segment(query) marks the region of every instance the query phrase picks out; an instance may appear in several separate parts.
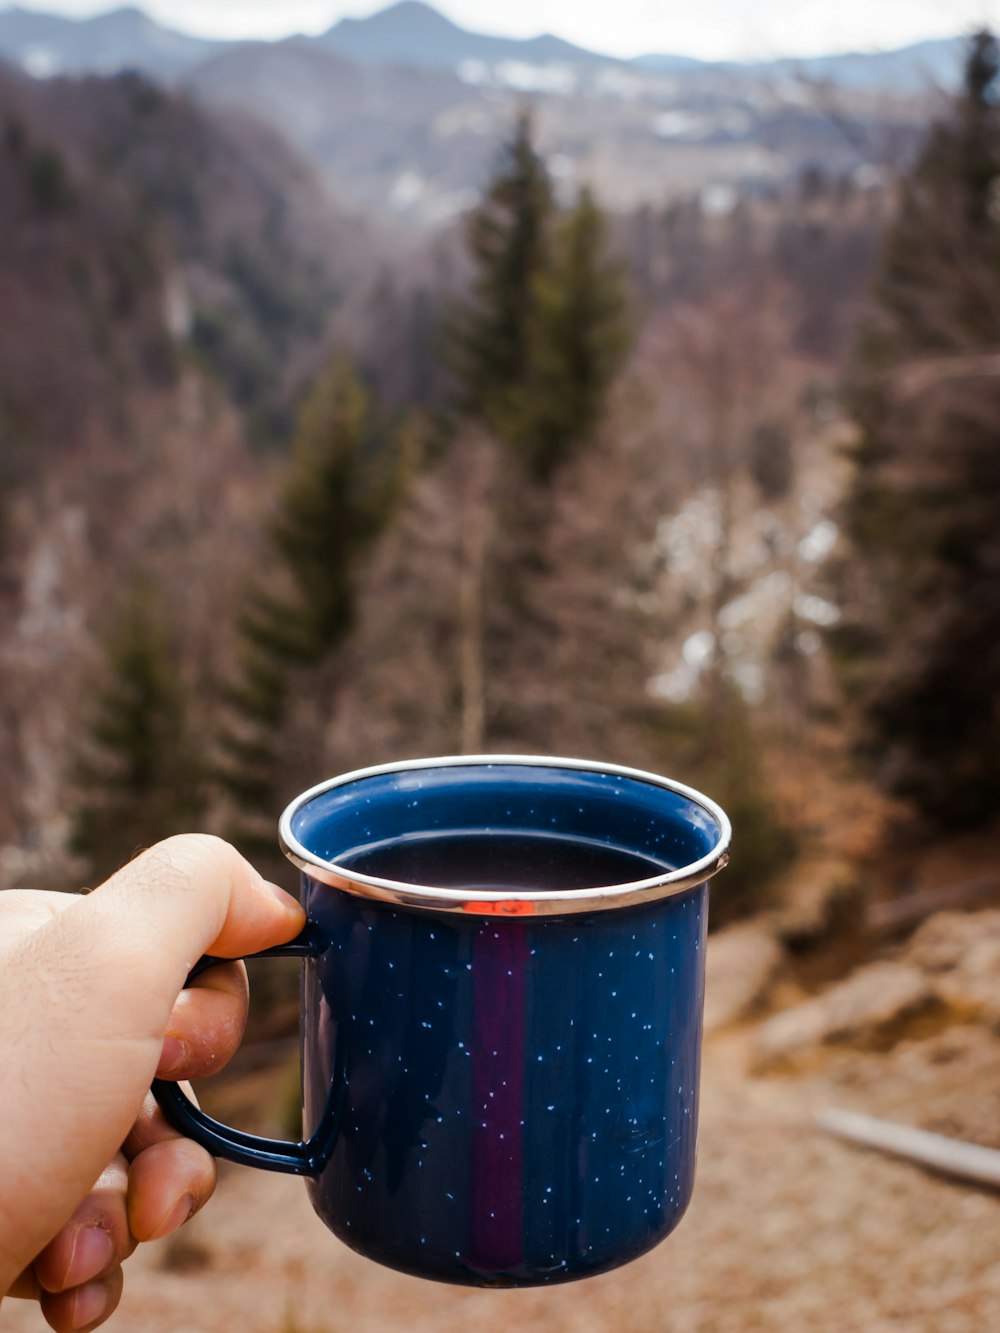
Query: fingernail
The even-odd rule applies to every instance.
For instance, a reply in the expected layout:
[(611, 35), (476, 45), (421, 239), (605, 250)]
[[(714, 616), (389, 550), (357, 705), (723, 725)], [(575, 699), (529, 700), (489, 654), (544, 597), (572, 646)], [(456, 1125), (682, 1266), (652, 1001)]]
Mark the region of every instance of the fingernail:
[(196, 1201), (191, 1193), (185, 1193), (165, 1215), (157, 1227), (150, 1235), (150, 1240), (161, 1239), (173, 1232), (189, 1219), (197, 1209)]
[(188, 1055), (188, 1045), (179, 1038), (168, 1036), (164, 1038), (158, 1070), (159, 1076), (168, 1076), (179, 1070), (186, 1060)]
[(73, 1246), (63, 1282), (63, 1289), (84, 1283), (102, 1273), (112, 1260), (114, 1248), (113, 1240), (109, 1233), (99, 1225), (80, 1226), (75, 1235)]
[(81, 1329), (89, 1326), (102, 1317), (108, 1304), (108, 1291), (102, 1282), (93, 1281), (80, 1286), (75, 1293), (71, 1309), (71, 1325), (73, 1329)]
[(291, 894), (274, 882), (262, 879), (263, 886), (286, 908), (293, 908), (297, 910), (301, 910), (298, 900)]

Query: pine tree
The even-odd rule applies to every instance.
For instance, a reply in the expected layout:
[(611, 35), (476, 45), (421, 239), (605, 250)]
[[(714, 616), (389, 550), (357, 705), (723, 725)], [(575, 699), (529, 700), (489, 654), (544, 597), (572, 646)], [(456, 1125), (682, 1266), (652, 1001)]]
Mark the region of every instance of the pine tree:
[(399, 477), (393, 439), (377, 419), (366, 391), (349, 367), (338, 365), (317, 383), (300, 411), (290, 466), (268, 536), (275, 563), (268, 580), (251, 589), (238, 624), (242, 659), (237, 680), (225, 690), (231, 715), (221, 733), (220, 783), (239, 807), (240, 815), (232, 835), (250, 850), (257, 844), (252, 830), (257, 816), (268, 822), (264, 845), (273, 845), (271, 824), (282, 799), (282, 759), (292, 686), (309, 690), (309, 674), (322, 666), (344, 642), (353, 624), (356, 565), (359, 557), (382, 529), (396, 499)]
[(255, 614), (258, 643), (270, 642), (284, 655), (303, 667), (317, 664), (348, 631), (353, 613), (353, 566), (356, 557), (373, 538), (388, 506), (391, 490), (384, 439), (378, 436), (368, 394), (350, 369), (341, 364), (317, 383), (301, 410), (293, 447), (292, 467), (285, 483), (281, 504), (270, 530), (271, 544), (292, 581), (289, 598), (275, 606), (260, 599)]
[(985, 31), (971, 39), (966, 62), (963, 92), (954, 103), (949, 116), (932, 127), (916, 165), (903, 184), (896, 220), (887, 241), (878, 295), (882, 313), (869, 351), (891, 357), (898, 364), (903, 356), (964, 351), (976, 345), (994, 344), (1000, 335), (1000, 314), (995, 299), (1000, 260), (999, 196), (996, 182), (1000, 168), (1000, 110), (997, 105), (998, 50), (995, 38)]
[(470, 295), (448, 324), (448, 344), (462, 424), (452, 443), (478, 456), (464, 461), (483, 485), (477, 516), (468, 521), (460, 539), (459, 639), (462, 646), (459, 693), (463, 746), (479, 750), (493, 730), (516, 730), (521, 702), (503, 691), (533, 633), (547, 643), (551, 612), (538, 592), (546, 561), (544, 537), (553, 511), (551, 481), (576, 450), (594, 435), (627, 346), (623, 273), (607, 254), (604, 218), (587, 190), (566, 215), (556, 209), (547, 172), (533, 142), (531, 120), (521, 116), (480, 206), (471, 217), (466, 238), (473, 270)]
[(1000, 431), (1000, 194), (1000, 121), (997, 44), (987, 32), (971, 41), (963, 91), (946, 119), (934, 127), (901, 193), (898, 218), (889, 235), (873, 320), (862, 342), (851, 391), (861, 436), (846, 517), (857, 555), (844, 577), (845, 620), (833, 641), (862, 719), (860, 743), (886, 784), (937, 822), (971, 824), (1000, 812)]
[(547, 481), (575, 447), (594, 434), (610, 386), (627, 350), (624, 272), (608, 255), (604, 217), (587, 189), (582, 191), (576, 206), (563, 216), (556, 210), (546, 169), (533, 144), (531, 119), (523, 114), (510, 141), (504, 146), (496, 175), (468, 225), (467, 244), (474, 272), (469, 299), (455, 311), (447, 327), (449, 356), (457, 382), (459, 407), (465, 415), (486, 424), (535, 481)]
[(599, 423), (608, 391), (628, 348), (623, 269), (607, 255), (605, 221), (589, 190), (584, 189), (575, 208), (560, 221), (552, 240), (549, 262), (540, 268), (533, 283), (529, 324), (527, 365), (515, 395), (511, 423), (512, 440), (537, 478), (546, 480), (576, 446), (589, 440)]
[(72, 815), (71, 850), (85, 857), (96, 880), (104, 879), (141, 848), (171, 834), (196, 828), (205, 809), (203, 765), (188, 731), (186, 701), (171, 633), (151, 583), (138, 575), (127, 592), (120, 611), (103, 645), (103, 670), (95, 691), (92, 714), (71, 775), (80, 800)]
[(534, 145), (531, 118), (526, 112), (519, 117), (512, 137), (502, 148), (497, 168), (481, 204), (469, 218), (466, 242), (474, 273), (469, 299), (454, 311), (447, 327), (448, 358), (458, 381), (460, 410), (504, 433), (509, 422), (512, 392), (522, 383), (528, 366), (530, 319), (537, 275), (546, 262), (549, 224), (553, 211), (552, 188), (545, 165)]

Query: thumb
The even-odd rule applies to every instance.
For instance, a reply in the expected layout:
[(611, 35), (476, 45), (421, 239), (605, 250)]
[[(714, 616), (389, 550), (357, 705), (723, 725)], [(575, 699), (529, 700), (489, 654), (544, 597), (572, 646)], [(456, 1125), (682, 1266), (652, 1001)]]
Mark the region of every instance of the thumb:
[(24, 939), (7, 958), (0, 979), (0, 1050), (4, 1059), (5, 1123), (0, 1152), (0, 1293), (63, 1224), (126, 1137), (155, 1072), (169, 1015), (189, 969), (203, 952), (237, 956), (287, 941), (304, 925), (304, 914), (293, 898), (268, 883), (227, 843), (204, 835), (185, 835), (167, 840), (146, 851), (90, 895), (81, 898)]
[(89, 918), (85, 927), (89, 945), (100, 953), (123, 945), (129, 958), (139, 950), (146, 952), (142, 967), (163, 975), (164, 984), (180, 972), (177, 990), (196, 960), (205, 952), (235, 958), (290, 939), (305, 923), (304, 911), (288, 893), (267, 881), (228, 843), (209, 835), (191, 834), (169, 838), (144, 852), (80, 902), (81, 915)]

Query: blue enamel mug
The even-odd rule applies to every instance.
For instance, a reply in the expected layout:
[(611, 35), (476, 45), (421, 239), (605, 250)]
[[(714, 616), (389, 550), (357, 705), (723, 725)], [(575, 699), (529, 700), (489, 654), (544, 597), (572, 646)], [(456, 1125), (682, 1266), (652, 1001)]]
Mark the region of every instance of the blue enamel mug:
[(727, 861), (731, 827), (719, 806), (686, 786), (639, 770), (567, 759), (514, 756), (473, 756), (412, 761), (353, 772), (306, 791), (280, 817), (281, 847), (299, 868), (308, 926), (294, 942), (268, 953), (302, 955), (303, 1140), (267, 1140), (224, 1126), (195, 1108), (176, 1084), (157, 1081), (153, 1089), (171, 1124), (228, 1160), (303, 1175), (316, 1213), (343, 1242), (368, 1257), (410, 1274), (481, 1287), (554, 1283), (600, 1273), (647, 1252), (677, 1225), (691, 1196), (695, 1164), (708, 881)]

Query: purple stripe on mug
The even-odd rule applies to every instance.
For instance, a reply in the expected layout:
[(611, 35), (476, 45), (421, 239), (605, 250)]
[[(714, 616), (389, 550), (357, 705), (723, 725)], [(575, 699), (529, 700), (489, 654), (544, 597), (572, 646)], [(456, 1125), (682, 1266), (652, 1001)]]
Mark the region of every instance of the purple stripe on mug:
[(476, 1123), (472, 1141), (472, 1191), (474, 1199), (472, 1247), (468, 1256), (469, 1267), (477, 1271), (508, 1271), (523, 1263), (523, 1226), (524, 1126), (525, 1006), (527, 943), (523, 931), (503, 930), (491, 922), (478, 930), (473, 942), (473, 1035), (472, 1056), (473, 1106)]

